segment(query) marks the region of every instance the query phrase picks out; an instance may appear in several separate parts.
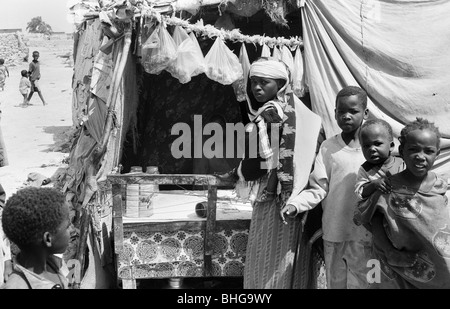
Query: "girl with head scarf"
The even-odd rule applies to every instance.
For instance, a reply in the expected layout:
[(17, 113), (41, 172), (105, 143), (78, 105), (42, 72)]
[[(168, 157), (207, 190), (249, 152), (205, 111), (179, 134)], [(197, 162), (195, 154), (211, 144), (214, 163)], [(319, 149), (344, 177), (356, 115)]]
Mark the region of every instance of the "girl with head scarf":
[(250, 122), (246, 127), (248, 140), (243, 158), (237, 168), (225, 175), (237, 181), (236, 188), (238, 195), (245, 188), (250, 189), (249, 198), (253, 206), (252, 216), (249, 230), (244, 271), (244, 289), (274, 289), (297, 288), (301, 285), (298, 268), (299, 264), (295, 262), (300, 232), (300, 217), (289, 218), (289, 224), (284, 224), (279, 214), (280, 208), (305, 186), (313, 163), (321, 124), (320, 117), (309, 110), (293, 93), (290, 87), (290, 73), (286, 65), (279, 60), (268, 57), (261, 57), (251, 64), (247, 86), (247, 103), (246, 110)]
[[(247, 113), (251, 122), (257, 126), (258, 145), (259, 149), (257, 158), (250, 158), (246, 156), (240, 165), (238, 172), (240, 178), (249, 181), (257, 179), (268, 173), (267, 184), (256, 198), (259, 203), (273, 200), (277, 194), (278, 180), (280, 181), (282, 202), (286, 200), (292, 192), (293, 180), (293, 167), (292, 156), (295, 143), (295, 106), (288, 100), (287, 93), (290, 77), (290, 71), (284, 63), (274, 58), (262, 57), (253, 62), (250, 68), (247, 89), (248, 96), (247, 105)], [(249, 142), (249, 146), (254, 145)]]

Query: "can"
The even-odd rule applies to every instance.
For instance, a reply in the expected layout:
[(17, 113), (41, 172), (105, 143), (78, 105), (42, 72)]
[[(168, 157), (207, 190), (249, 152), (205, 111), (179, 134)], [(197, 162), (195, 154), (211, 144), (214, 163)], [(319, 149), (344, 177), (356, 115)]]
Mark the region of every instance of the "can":
[(206, 200), (205, 202), (201, 202), (196, 204), (195, 209), (195, 214), (201, 218), (206, 218), (207, 216), (207, 209), (208, 203)]

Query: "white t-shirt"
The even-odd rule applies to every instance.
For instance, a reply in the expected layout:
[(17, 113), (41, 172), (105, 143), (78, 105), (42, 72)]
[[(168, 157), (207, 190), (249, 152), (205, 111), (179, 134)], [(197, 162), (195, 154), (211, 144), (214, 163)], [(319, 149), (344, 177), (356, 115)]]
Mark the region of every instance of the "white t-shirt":
[(314, 169), (310, 175), (308, 187), (289, 202), (296, 207), (298, 212), (303, 212), (309, 210), (322, 203), (323, 212), (322, 223), (323, 239), (328, 241), (335, 242), (366, 240), (370, 241), (371, 237), (369, 232), (362, 226), (357, 226), (353, 221), (354, 210), (357, 204), (357, 198), (354, 192), (355, 188), (357, 173), (361, 165), (365, 160), (361, 148), (352, 148), (345, 144), (340, 134), (338, 134), (327, 139), (321, 144), (319, 152), (315, 160)]

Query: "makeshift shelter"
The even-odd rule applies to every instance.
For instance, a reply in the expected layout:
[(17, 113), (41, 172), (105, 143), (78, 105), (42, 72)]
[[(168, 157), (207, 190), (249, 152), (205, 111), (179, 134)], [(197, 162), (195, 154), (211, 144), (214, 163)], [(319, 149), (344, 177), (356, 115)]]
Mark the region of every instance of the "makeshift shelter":
[[(349, 0), (335, 1), (303, 0), (299, 1), (237, 0), (169, 1), (131, 0), (127, 1), (73, 1), (69, 15), (77, 26), (74, 48), (75, 68), (73, 82), (73, 121), (79, 132), (72, 148), (64, 189), (74, 208), (74, 220), (80, 228), (80, 239), (73, 257), (81, 261), (83, 278), (81, 285), (88, 288), (105, 288), (115, 284), (115, 272), (113, 242), (111, 238), (112, 220), (112, 196), (106, 180), (110, 173), (128, 173), (132, 166), (158, 166), (160, 174), (208, 174), (225, 171), (237, 160), (222, 160), (210, 169), (205, 167), (204, 161), (190, 158), (174, 158), (170, 150), (175, 138), (170, 133), (174, 123), (185, 123), (193, 127), (195, 114), (210, 120), (220, 114), (229, 123), (246, 122), (235, 78), (231, 83), (219, 82), (205, 73), (190, 76), (189, 82), (178, 78), (164, 68), (149, 74), (153, 66), (146, 65), (152, 35), (159, 24), (165, 24), (172, 34), (178, 26), (194, 34), (204, 55), (211, 49), (217, 37), (223, 38), (226, 45), (238, 57), (244, 42), (250, 62), (265, 52), (281, 58), (285, 46), (294, 57), (297, 51), (304, 51), (303, 58), (291, 58), (302, 62), (289, 65), (304, 68), (296, 71), (297, 84), (294, 90), (312, 110), (322, 117), (326, 137), (340, 132), (334, 121), (335, 94), (345, 85), (359, 85), (368, 92), (371, 116), (386, 119), (392, 126), (397, 137), (403, 124), (417, 117), (423, 117), (435, 122), (442, 132), (442, 150), (434, 168), (438, 173), (450, 175), (450, 120), (448, 56), (450, 46), (446, 16), (450, 13), (450, 4), (445, 1), (362, 1)], [(312, 242), (321, 236), (317, 233), (308, 237)], [(305, 250), (301, 252), (306, 260), (309, 253)]]

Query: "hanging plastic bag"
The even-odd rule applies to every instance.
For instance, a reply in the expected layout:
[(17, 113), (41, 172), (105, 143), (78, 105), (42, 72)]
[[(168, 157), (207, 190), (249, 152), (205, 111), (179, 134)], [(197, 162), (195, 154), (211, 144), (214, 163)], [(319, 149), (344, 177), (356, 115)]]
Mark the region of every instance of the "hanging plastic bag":
[(281, 49), (281, 59), (288, 67), (290, 71), (291, 69), (291, 76), (294, 64), (294, 59), (291, 51), (287, 46), (283, 45), (283, 46)]
[(194, 33), (192, 32), (188, 34), (190, 35), (189, 36), (193, 42), (195, 46), (195, 52), (199, 61), (198, 65), (196, 69), (191, 75), (191, 77), (192, 77), (196, 76), (205, 72), (205, 68), (206, 64), (205, 63), (205, 59), (203, 53), (196, 37)]
[(273, 49), (272, 53), (272, 57), (278, 60), (281, 60), (281, 53), (278, 47), (276, 46), (274, 46)]
[(236, 97), (237, 101), (241, 102), (246, 100), (246, 90), (248, 78), (248, 76), (250, 68), (250, 63), (249, 59), (245, 45), (245, 43), (242, 43), (239, 56), (239, 60), (242, 67), (243, 73), (243, 75), (236, 81), (232, 84)]
[(184, 84), (190, 81), (193, 73), (197, 71), (198, 67), (203, 65), (204, 61), (203, 54), (199, 54), (197, 48), (191, 38), (183, 28), (179, 26), (176, 26), (174, 31), (173, 36), (174, 41), (177, 46), (177, 55), (175, 59), (170, 63), (166, 69), (172, 76), (178, 79), (180, 83)]
[(159, 74), (175, 59), (177, 55), (176, 52), (177, 52), (176, 45), (172, 37), (167, 30), (165, 25), (160, 23), (153, 32), (144, 44), (142, 48), (144, 70), (148, 73), (153, 74)]
[(206, 69), (205, 73), (210, 79), (220, 83), (224, 85), (229, 85), (236, 81), (243, 75), (243, 71), (240, 63), (238, 58), (225, 44), (221, 38), (217, 37), (214, 43), (209, 51), (205, 57)]
[(294, 94), (299, 97), (303, 97), (306, 93), (307, 89), (305, 81), (304, 66), (302, 53), (300, 49), (300, 47), (297, 47), (294, 58), (294, 62), (292, 76), (292, 86)]
[(261, 53), (261, 57), (270, 57), (271, 55), (270, 49), (268, 45), (267, 44), (263, 44)]

